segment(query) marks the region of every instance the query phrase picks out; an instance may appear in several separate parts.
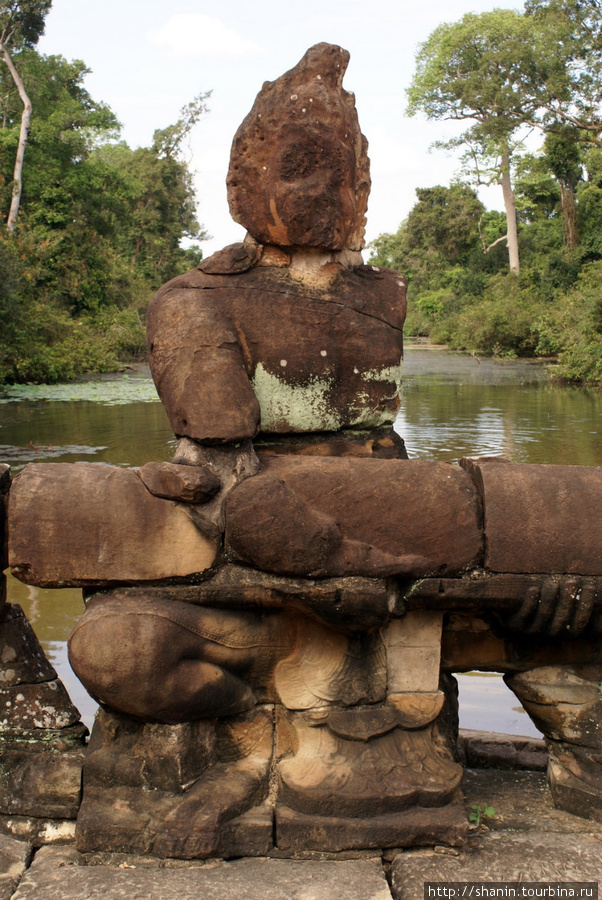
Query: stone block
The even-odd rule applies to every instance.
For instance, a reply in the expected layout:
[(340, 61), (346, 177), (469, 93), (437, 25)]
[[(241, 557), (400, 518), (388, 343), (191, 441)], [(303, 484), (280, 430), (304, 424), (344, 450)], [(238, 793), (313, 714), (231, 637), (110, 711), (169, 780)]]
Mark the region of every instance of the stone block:
[(264, 855), (271, 850), (273, 839), (272, 809), (266, 810), (262, 803), (267, 792), (267, 778), (261, 778), (248, 766), (234, 762), (227, 766), (223, 764), (214, 767), (207, 779), (195, 784), (179, 796), (161, 791), (144, 792), (137, 788), (122, 787), (109, 789), (86, 784), (76, 828), (76, 845), (81, 852), (137, 853), (162, 858), (194, 859)]
[(49, 844), (73, 844), (75, 839), (75, 819), (42, 818), (12, 815), (8, 816), (0, 815), (0, 833), (19, 841), (26, 842), (37, 848)]
[(190, 503), (204, 503), (208, 500), (219, 490), (220, 481), (213, 473), (205, 468), (179, 465), (169, 463), (149, 462), (137, 470), (139, 476), (149, 491), (155, 496)]
[(279, 850), (293, 855), (308, 850), (327, 852), (337, 852), (375, 848), (393, 848), (437, 845), (463, 846), (469, 833), (464, 804), (460, 798), (444, 806), (427, 808), (418, 806), (394, 813), (376, 815), (363, 818), (353, 817), (309, 815), (283, 806), (276, 810), (276, 842)]
[(548, 745), (549, 753), (548, 780), (555, 805), (559, 808), (575, 815), (602, 823), (602, 749), (593, 750), (588, 747), (577, 747), (573, 744), (549, 740)]
[[(256, 610), (260, 608), (304, 613), (325, 623), (347, 630), (372, 630), (387, 623), (397, 599), (397, 587), (392, 579), (375, 579), (349, 576), (329, 579), (290, 578), (274, 575), (233, 564), (225, 564), (215, 571), (212, 577), (196, 585), (187, 584), (115, 588), (110, 592), (112, 596), (122, 598), (127, 602), (152, 598), (183, 602), (220, 609)], [(88, 599), (96, 595), (90, 592)]]
[(602, 603), (602, 578), (593, 576), (530, 574), (493, 574), (480, 569), (460, 578), (423, 579), (402, 587), (394, 612), (418, 609), (439, 609), (447, 613), (458, 612), (477, 620), (487, 609), (503, 626), (505, 631), (515, 632), (517, 636), (531, 635), (569, 639), (584, 636), (590, 637), (601, 632), (600, 623), (596, 622)]
[(28, 734), (38, 731), (51, 731), (68, 728), (78, 723), (80, 716), (70, 699), (61, 681), (56, 680), (31, 684), (22, 684), (0, 687), (0, 736), (12, 736)]
[(602, 507), (602, 467), (529, 465), (476, 460), (471, 463), (474, 478), (483, 496), (486, 532), (487, 536), (485, 566), (495, 572), (518, 573), (552, 573), (602, 576), (602, 519), (599, 512)]
[(33, 685), (37, 683), (54, 681), (57, 677), (55, 670), (47, 659), (31, 625), (18, 605), (14, 604), (7, 604), (0, 613), (0, 690), (5, 687), (23, 684)]
[(306, 900), (390, 900), (390, 893), (379, 859), (325, 860), (240, 859), (229, 862), (217, 861), (204, 865), (168, 866), (137, 857), (88, 865), (72, 848), (47, 847), (39, 851), (19, 888), (14, 900), (79, 900), (83, 898), (110, 897), (149, 898), (165, 900), (188, 900), (196, 897), (211, 900), (282, 900), (294, 897)]
[(493, 882), (519, 891), (521, 886), (528, 890), (528, 882), (535, 883), (531, 889), (543, 889), (543, 883), (566, 882), (598, 882), (602, 860), (602, 848), (597, 837), (582, 835), (572, 839), (565, 834), (543, 833), (534, 829), (526, 834), (496, 833), (472, 838), (466, 848), (453, 855), (436, 849), (402, 853), (396, 857), (391, 866), (392, 892), (395, 900), (424, 900), (426, 882), (436, 882), (438, 887), (451, 882)]
[(459, 734), (458, 748), (461, 761), (470, 768), (485, 768), (509, 770), (525, 770), (545, 772), (548, 764), (548, 753), (544, 741), (540, 739), (474, 730), (462, 729)]
[(54, 464), (28, 464), (13, 483), (10, 496), (10, 521), (9, 562), (14, 575), (27, 583), (48, 587), (82, 586), (88, 583), (151, 580), (189, 575), (203, 571), (213, 564), (217, 550), (216, 543), (202, 536), (181, 504), (152, 496), (134, 470), (90, 464)]
[(130, 717), (101, 709), (97, 713), (86, 759), (86, 777), (88, 782), (108, 789), (121, 785), (149, 790), (170, 791), (176, 794), (182, 792), (199, 777), (210, 764), (216, 753), (216, 735), (214, 721), (202, 721), (177, 725), (165, 725), (154, 723), (142, 723)]
[(238, 486), (228, 497), (226, 538), (231, 553), (241, 561), (268, 572), (315, 577), (350, 575), (380, 577), (395, 574), (417, 577), (447, 573), (459, 573), (477, 564), (482, 556), (480, 514), (475, 487), (463, 471), (444, 463), (415, 461), (336, 458), (315, 459), (276, 457), (264, 461), (262, 473)]
[(80, 805), (82, 768), (85, 755), (85, 749), (60, 752), (48, 747), (43, 749), (31, 745), (25, 749), (1, 748), (0, 753), (0, 813), (5, 815), (53, 819), (75, 819)]
[(602, 666), (565, 666), (542, 667), (505, 677), (506, 684), (517, 696), (537, 728), (552, 740), (566, 742), (602, 751), (602, 697), (600, 689), (602, 682)]
[(427, 611), (423, 612), (417, 611), (408, 613), (402, 618), (393, 620), (382, 632), (387, 654), (388, 692), (394, 694), (405, 692), (437, 692), (439, 684), (441, 636), (442, 632), (442, 613)]
[(262, 243), (288, 247), (312, 247), (337, 250), (347, 247), (358, 250), (362, 249), (367, 201), (370, 186), (367, 141), (360, 131), (353, 96), (341, 87), (349, 59), (349, 53), (338, 46), (322, 43), (310, 48), (298, 64), (273, 82), (266, 82), (234, 138), (227, 181), (231, 216)]
[(245, 716), (190, 725), (162, 726), (145, 724), (111, 713), (100, 713), (90, 741), (90, 754), (84, 772), (84, 793), (77, 826), (77, 845), (80, 850), (136, 853), (190, 859), (229, 855), (235, 856), (266, 853), (272, 846), (272, 813), (263, 806), (268, 793), (270, 763), (272, 752), (272, 709), (258, 707)]
[(387, 622), (397, 597), (397, 588), (393, 580), (375, 579), (349, 576), (329, 579), (291, 578), (277, 576), (232, 564), (226, 564), (219, 569), (213, 577), (194, 587), (179, 586), (167, 589), (170, 596), (191, 602), (220, 608), (225, 606), (251, 609), (261, 607), (305, 612), (328, 624), (351, 630), (371, 630)]
[(33, 856), (33, 847), (29, 844), (4, 835), (0, 835), (0, 900), (10, 900)]

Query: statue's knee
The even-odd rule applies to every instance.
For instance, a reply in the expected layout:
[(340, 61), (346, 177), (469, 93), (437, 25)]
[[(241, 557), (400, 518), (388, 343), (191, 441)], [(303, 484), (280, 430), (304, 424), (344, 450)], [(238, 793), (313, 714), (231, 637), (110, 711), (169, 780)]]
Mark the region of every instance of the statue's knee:
[[(240, 668), (239, 651), (229, 646), (231, 625), (227, 616), (222, 624), (224, 645), (220, 644), (219, 630), (207, 612), (184, 604), (139, 602), (133, 598), (122, 599), (105, 595), (94, 599), (74, 629), (69, 642), (69, 657), (73, 669), (92, 697), (105, 706), (140, 718), (170, 723), (222, 715), (231, 715), (249, 708), (255, 701), (251, 688), (229, 670), (231, 662), (234, 669)], [(204, 633), (216, 633), (213, 641), (207, 639)]]
[(141, 681), (148, 683), (155, 679), (159, 653), (156, 644), (149, 645), (141, 642), (139, 617), (126, 615), (112, 615), (88, 617), (84, 615), (75, 628), (69, 640), (69, 659), (74, 672), (92, 695), (100, 702), (105, 702), (104, 696), (107, 691), (112, 691), (125, 684), (131, 685)]

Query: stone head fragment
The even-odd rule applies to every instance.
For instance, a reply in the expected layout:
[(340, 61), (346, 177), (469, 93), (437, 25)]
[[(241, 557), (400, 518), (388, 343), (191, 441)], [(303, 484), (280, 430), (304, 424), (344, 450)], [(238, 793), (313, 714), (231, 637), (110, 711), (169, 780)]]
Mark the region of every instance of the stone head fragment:
[(335, 45), (321, 43), (309, 49), (297, 65), (275, 81), (264, 83), (250, 112), (237, 131), (233, 143), (227, 183), (231, 215), (259, 242), (284, 246), (323, 248), (327, 250), (361, 250), (364, 244), (365, 215), (370, 184), (366, 138), (360, 133), (354, 95), (341, 88), (350, 53)]

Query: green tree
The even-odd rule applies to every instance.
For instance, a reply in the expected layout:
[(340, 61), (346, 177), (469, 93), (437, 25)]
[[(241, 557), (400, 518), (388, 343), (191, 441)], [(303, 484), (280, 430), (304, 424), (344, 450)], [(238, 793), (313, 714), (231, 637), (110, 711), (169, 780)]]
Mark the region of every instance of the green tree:
[(468, 146), (464, 160), (472, 166), (478, 183), (497, 181), (502, 187), (507, 220), (507, 241), (511, 270), (518, 274), (520, 269), (515, 193), (512, 182), (512, 165), (525, 127), (534, 127), (558, 135), (556, 146), (550, 138), (549, 152), (563, 195), (567, 247), (575, 245), (573, 197), (577, 168), (570, 149), (569, 125), (572, 139), (600, 142), (600, 102), (602, 98), (602, 23), (599, 0), (528, 0), (526, 14), (500, 9), (479, 15), (468, 14), (457, 23), (440, 25), (419, 49), (416, 73), (408, 92), (410, 115), (422, 110), (430, 118), (474, 122), (461, 135), (446, 142), (448, 147)]
[(418, 248), (436, 250), (447, 263), (454, 264), (466, 262), (469, 253), (479, 245), (479, 222), (485, 208), (472, 189), (466, 185), (457, 182), (450, 187), (417, 188), (416, 192), (418, 199), (408, 218), (408, 244), (411, 249)]
[(429, 331), (431, 325), (449, 313), (451, 309), (465, 301), (465, 296), (481, 289), (480, 265), (483, 258), (482, 235), (490, 231), (487, 213), (473, 190), (467, 185), (456, 183), (448, 187), (420, 188), (416, 190), (418, 200), (395, 235), (381, 234), (371, 245), (371, 263), (400, 269), (407, 277), (409, 286), (409, 315), (407, 325), (407, 332), (424, 333)]
[(18, 91), (23, 107), (21, 118), (19, 137), (14, 161), (12, 196), (6, 225), (9, 232), (14, 231), (19, 210), (22, 187), (22, 177), (25, 149), (27, 144), (32, 112), (32, 104), (20, 74), (9, 51), (35, 46), (44, 30), (46, 16), (51, 6), (52, 0), (0, 0), (0, 51), (3, 60)]
[(584, 165), (587, 177), (577, 186), (577, 227), (580, 237), (579, 254), (585, 262), (602, 258), (602, 150), (595, 148), (588, 148), (584, 154)]
[(575, 250), (578, 244), (578, 234), (576, 224), (576, 190), (579, 183), (582, 179), (583, 172), (580, 143), (574, 125), (565, 125), (547, 133), (544, 144), (545, 159), (548, 167), (556, 179), (560, 190), (560, 201), (563, 220), (564, 247), (569, 251)]
[(507, 221), (507, 243), (511, 270), (518, 274), (520, 269), (515, 199), (511, 177), (512, 156), (517, 147), (518, 133), (522, 126), (534, 117), (539, 99), (533, 96), (529, 86), (525, 90), (524, 71), (536, 68), (532, 23), (515, 11), (498, 9), (481, 15), (467, 14), (456, 24), (441, 24), (419, 48), (416, 72), (408, 92), (410, 116), (422, 111), (430, 118), (474, 122), (460, 137), (447, 142), (447, 146), (468, 145), (468, 157), (474, 163), (478, 183), (494, 180), (501, 184)]
[(117, 241), (120, 254), (129, 261), (131, 268), (153, 284), (169, 279), (200, 257), (200, 247), (195, 243), (186, 250), (182, 249), (182, 240), (197, 242), (208, 238), (207, 232), (196, 219), (196, 199), (192, 178), (183, 157), (183, 146), (191, 131), (207, 111), (208, 92), (199, 95), (182, 109), (176, 124), (155, 131), (151, 147), (132, 150), (124, 143), (103, 146), (94, 155), (95, 160), (106, 163), (122, 181), (122, 200), (126, 205), (128, 214), (120, 216), (120, 231)]
[[(182, 239), (200, 240), (206, 235), (197, 221), (193, 183), (182, 153), (186, 137), (202, 112), (196, 100), (186, 108), (175, 126), (157, 132), (153, 146), (134, 150), (119, 140), (118, 122), (105, 104), (94, 101), (82, 85), (87, 70), (83, 62), (42, 56), (33, 49), (23, 48), (17, 58), (33, 107), (18, 228), (12, 233), (0, 232), (0, 334), (0, 381), (67, 380), (82, 371), (103, 371), (116, 368), (121, 354), (143, 354), (145, 346), (144, 317), (147, 302), (160, 283), (188, 269), (200, 257), (200, 248), (182, 248)], [(0, 208), (10, 200), (12, 161), (19, 130), (19, 96), (13, 85), (0, 94)]]
[(526, 16), (533, 22), (538, 41), (541, 61), (536, 73), (543, 86), (540, 90), (540, 110), (545, 131), (558, 131), (567, 135), (566, 126), (573, 126), (573, 137), (578, 141), (601, 145), (602, 119), (601, 115), (602, 85), (602, 8), (599, 0), (526, 0), (525, 7)]
[[(19, 55), (19, 65), (32, 102), (34, 113), (29, 136), (25, 178), (21, 201), (20, 227), (36, 237), (39, 257), (46, 260), (45, 268), (36, 270), (36, 282), (40, 289), (59, 298), (66, 308), (76, 310), (81, 297), (93, 303), (107, 290), (110, 255), (101, 238), (107, 233), (108, 209), (112, 201), (107, 196), (107, 185), (93, 180), (89, 164), (90, 151), (96, 142), (115, 135), (118, 123), (106, 105), (94, 102), (82, 84), (88, 70), (81, 61), (68, 62), (60, 57), (43, 57), (32, 49), (23, 49)], [(11, 165), (18, 128), (18, 99), (13, 90), (3, 96), (3, 126), (0, 130), (0, 205), (8, 204), (11, 190)]]

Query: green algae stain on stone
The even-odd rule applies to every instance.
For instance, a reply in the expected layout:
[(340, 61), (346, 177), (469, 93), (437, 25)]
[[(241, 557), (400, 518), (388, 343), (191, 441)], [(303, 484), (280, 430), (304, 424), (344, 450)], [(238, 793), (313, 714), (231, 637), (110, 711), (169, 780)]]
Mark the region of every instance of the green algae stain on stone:
[(366, 381), (373, 381), (391, 383), (394, 387), (391, 397), (397, 396), (401, 393), (402, 375), (402, 359), (398, 365), (385, 367), (381, 369), (372, 369), (365, 372), (362, 377)]
[[(368, 370), (360, 374), (361, 378), (367, 389), (357, 393), (355, 399), (350, 408), (351, 418), (349, 422), (350, 426), (369, 428), (378, 427), (393, 423), (397, 415), (398, 400), (401, 390), (401, 383), (402, 361), (398, 365)], [(390, 392), (384, 393), (380, 388), (378, 405), (375, 404), (374, 395), (374, 389), (370, 386), (375, 382), (389, 384), (391, 388)], [(389, 405), (393, 400), (393, 405)]]
[[(261, 432), (288, 432), (336, 431), (342, 427), (372, 428), (391, 423), (395, 420), (401, 383), (401, 364), (380, 369), (371, 369), (361, 373), (356, 369), (354, 373), (363, 387), (346, 400), (343, 407), (332, 398), (336, 395), (337, 379), (331, 376), (315, 375), (296, 384), (271, 373), (259, 362), (252, 379), (252, 386), (261, 408)], [(286, 360), (281, 360), (281, 367), (286, 370)]]
[(333, 383), (332, 379), (313, 376), (304, 384), (295, 385), (281, 381), (277, 376), (270, 374), (260, 362), (256, 368), (252, 381), (253, 390), (259, 401), (261, 410), (261, 431), (278, 432), (294, 431), (301, 432), (338, 430), (342, 424), (341, 416), (328, 400)]

